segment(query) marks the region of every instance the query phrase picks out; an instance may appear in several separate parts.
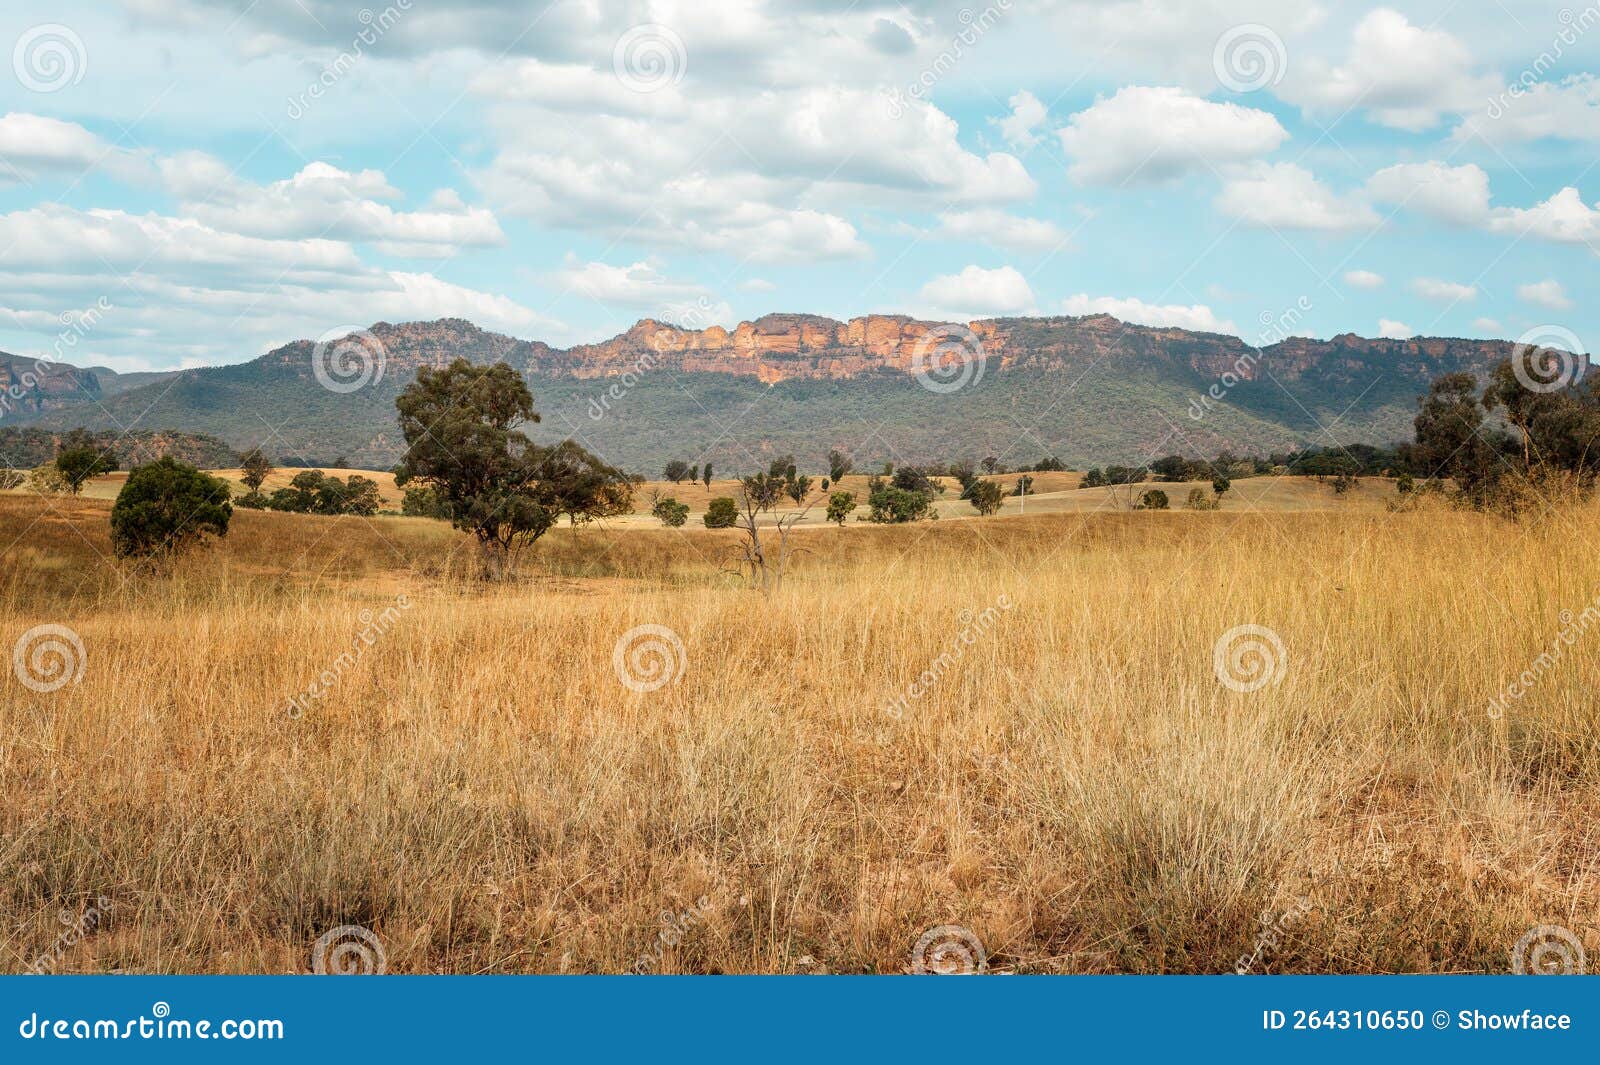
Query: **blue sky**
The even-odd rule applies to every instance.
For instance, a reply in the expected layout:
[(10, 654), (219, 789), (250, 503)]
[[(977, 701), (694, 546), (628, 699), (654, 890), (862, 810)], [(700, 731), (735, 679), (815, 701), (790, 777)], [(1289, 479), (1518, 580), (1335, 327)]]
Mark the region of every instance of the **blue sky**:
[(892, 311), (946, 319), (1107, 311), (1130, 321), (1219, 330), (1259, 344), (1285, 333), (1443, 336), (1600, 335), (1592, 291), (1600, 239), (1600, 6), (1507, 0), (1370, 5), (1251, 0), (869, 4), (822, 0), (729, 3), (265, 0), (23, 1), (0, 12), (0, 195), (0, 349), (128, 370), (242, 361), (290, 340), (387, 321), (458, 315), (507, 333), (561, 345), (609, 337), (643, 317), (726, 325), (775, 310), (847, 316)]

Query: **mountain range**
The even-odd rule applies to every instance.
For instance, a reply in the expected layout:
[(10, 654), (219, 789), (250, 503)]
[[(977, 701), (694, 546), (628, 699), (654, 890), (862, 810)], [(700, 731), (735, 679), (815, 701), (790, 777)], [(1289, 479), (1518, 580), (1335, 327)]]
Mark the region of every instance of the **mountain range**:
[(1462, 370), (1481, 375), (1513, 351), (1509, 342), (1437, 338), (1369, 339), (1347, 334), (1324, 340), (1294, 337), (1258, 350), (1232, 336), (1126, 324), (1108, 316), (991, 319), (960, 325), (873, 314), (843, 322), (814, 315), (773, 314), (729, 328), (686, 329), (647, 319), (609, 341), (563, 349), (487, 331), (461, 319), (376, 325), (332, 346), (297, 340), (242, 364), (134, 375), (0, 355), (0, 426), (157, 430), (209, 434), (239, 449), (258, 445), (278, 460), (386, 468), (402, 454), (393, 399), (423, 365), (441, 365), (458, 356), (481, 364), (504, 361), (524, 372), (543, 420), (529, 434), (546, 442), (573, 437), (614, 465), (653, 475), (669, 457), (714, 464), (724, 474), (753, 469), (775, 454), (816, 457), (837, 446), (865, 465), (995, 457), (1012, 466), (1054, 455), (1073, 466), (1142, 462), (1161, 454), (1263, 453), (1339, 443), (1385, 444), (1409, 437), (1417, 399), (1435, 376)]

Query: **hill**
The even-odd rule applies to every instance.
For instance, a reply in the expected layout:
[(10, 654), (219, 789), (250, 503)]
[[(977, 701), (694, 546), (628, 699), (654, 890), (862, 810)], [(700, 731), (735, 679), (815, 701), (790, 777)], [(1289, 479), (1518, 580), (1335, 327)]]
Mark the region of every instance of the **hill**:
[[(1313, 444), (1387, 443), (1408, 436), (1416, 398), (1436, 375), (1462, 370), (1480, 374), (1512, 352), (1507, 342), (1450, 339), (1376, 340), (1346, 334), (1327, 340), (1294, 338), (1257, 351), (1235, 337), (1125, 324), (1107, 316), (997, 319), (950, 327), (899, 316), (870, 316), (842, 322), (810, 315), (770, 315), (733, 329), (683, 330), (647, 319), (611, 341), (563, 350), (486, 331), (460, 319), (376, 326), (332, 350), (300, 340), (238, 365), (189, 370), (78, 406), (45, 406), (20, 416), (41, 427), (140, 425), (211, 434), (238, 448), (260, 444), (276, 459), (384, 469), (401, 453), (392, 401), (419, 368), (460, 356), (482, 364), (502, 359), (524, 371), (544, 419), (532, 434), (546, 442), (572, 436), (614, 464), (653, 474), (667, 457), (712, 463), (723, 472), (753, 468), (773, 453), (820, 457), (830, 446), (849, 450), (861, 465), (996, 456), (1013, 465), (1054, 454), (1073, 466), (1142, 461), (1161, 453), (1269, 452)], [(929, 375), (942, 346), (950, 373)]]
[[(169, 455), (202, 468), (233, 466), (239, 461), (239, 455), (223, 441), (201, 434), (166, 431), (137, 431), (129, 433), (104, 430), (93, 433), (97, 447), (112, 449), (123, 468)], [(31, 427), (27, 428), (0, 428), (0, 466), (22, 469), (34, 467), (55, 458), (61, 434), (46, 429)]]

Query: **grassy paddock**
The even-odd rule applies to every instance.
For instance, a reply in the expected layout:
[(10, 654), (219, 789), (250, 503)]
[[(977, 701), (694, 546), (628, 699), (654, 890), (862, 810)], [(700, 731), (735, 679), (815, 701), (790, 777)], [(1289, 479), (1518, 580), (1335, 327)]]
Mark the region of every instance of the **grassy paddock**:
[[(306, 971), (316, 938), (339, 924), (373, 929), (394, 972), (619, 971), (642, 956), (663, 972), (900, 971), (924, 929), (961, 924), (984, 943), (992, 968), (1022, 971), (1231, 971), (1242, 956), (1258, 971), (1506, 971), (1514, 941), (1536, 923), (1571, 927), (1595, 949), (1600, 630), (1579, 635), (1527, 696), (1492, 718), (1488, 702), (1600, 594), (1600, 560), (1582, 537), (1600, 511), (1561, 511), (1524, 527), (1462, 512), (1055, 514), (891, 528), (797, 531), (806, 552), (770, 602), (718, 571), (731, 533), (562, 529), (540, 542), (519, 582), (493, 588), (464, 579), (457, 535), (436, 522), (237, 513), (230, 536), (166, 578), (127, 575), (106, 562), (108, 502), (0, 496), (0, 652), (36, 624), (68, 625), (83, 641), (82, 680), (45, 694), (0, 671), (0, 956), (12, 971), (51, 951), (56, 971)], [(1240, 625), (1266, 626), (1282, 641), (1281, 682), (1245, 693), (1220, 684), (1212, 654), (1221, 634)], [(640, 625), (665, 626), (669, 679), (656, 691), (629, 690), (613, 662), (619, 638)], [(70, 947), (54, 947), (103, 898), (110, 915)], [(671, 947), (660, 947), (663, 913), (693, 912)], [(636, 680), (660, 662), (641, 643), (623, 671)]]

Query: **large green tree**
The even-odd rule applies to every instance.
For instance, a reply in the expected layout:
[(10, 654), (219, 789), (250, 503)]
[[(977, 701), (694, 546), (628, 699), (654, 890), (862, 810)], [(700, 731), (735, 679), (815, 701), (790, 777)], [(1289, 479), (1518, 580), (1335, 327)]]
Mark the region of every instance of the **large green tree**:
[(631, 510), (632, 486), (626, 475), (607, 465), (569, 439), (552, 447), (537, 446), (519, 427), (540, 421), (523, 377), (505, 363), (478, 367), (461, 358), (442, 368), (423, 367), (396, 400), (400, 427), (408, 448), (395, 472), (398, 486), (414, 481), (432, 486), (449, 507), (453, 523), (476, 538), (491, 576), (507, 572), (519, 551), (549, 530), (563, 514), (576, 522)]

